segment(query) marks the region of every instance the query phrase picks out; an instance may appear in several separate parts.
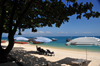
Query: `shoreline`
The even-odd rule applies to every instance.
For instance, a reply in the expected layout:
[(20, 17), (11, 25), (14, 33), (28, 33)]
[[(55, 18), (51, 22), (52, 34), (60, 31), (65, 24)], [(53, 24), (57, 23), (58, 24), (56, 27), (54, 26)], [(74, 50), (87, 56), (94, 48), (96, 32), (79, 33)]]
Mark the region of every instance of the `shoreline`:
[[(86, 51), (86, 47), (84, 46), (70, 46), (72, 45), (68, 46), (65, 45), (66, 41), (65, 42), (66, 38), (70, 37), (68, 36), (60, 36), (54, 37), (53, 35), (53, 37), (58, 39), (60, 41), (56, 41), (47, 43), (39, 44), (39, 46), (44, 46), (51, 47), (55, 48), (53, 47), (57, 48), (71, 50), (77, 50), (75, 51), (80, 50), (78, 51), (82, 50), (80, 51)], [(88, 46), (87, 47), (87, 51), (92, 52), (97, 52), (95, 53), (100, 52), (100, 45), (99, 47), (97, 46), (90, 46), (92, 47)], [(73, 39), (81, 36), (74, 36), (72, 39)], [(100, 38), (100, 36), (97, 36), (97, 38)], [(8, 39), (6, 37), (2, 39)], [(49, 38), (53, 38), (48, 36), (47, 36)], [(32, 38), (31, 36), (30, 38)], [(32, 44), (31, 42), (30, 44)], [(96, 37), (96, 36), (95, 35), (95, 37)], [(27, 36), (27, 38), (28, 38), (28, 37)]]
[[(86, 51), (78, 50), (80, 51), (74, 50), (66, 49), (68, 50), (64, 49), (52, 47), (49, 47), (41, 45), (42, 46), (38, 45), (37, 46), (39, 46), (44, 49), (49, 49), (50, 51), (54, 51), (55, 55), (56, 56), (47, 56), (41, 55), (34, 53), (33, 53), (30, 55), (34, 57), (35, 56), (39, 58), (44, 58), (48, 61), (53, 62), (57, 62), (61, 61), (65, 62), (69, 61), (68, 58), (73, 59), (86, 59)], [(90, 60), (91, 61), (88, 66), (99, 66), (100, 64), (100, 56), (99, 58), (100, 54), (100, 53), (92, 52), (88, 51), (87, 54), (87, 60)], [(16, 44), (15, 43), (14, 48), (16, 47), (23, 48), (25, 49), (22, 49), (28, 52), (34, 52), (32, 51), (36, 52), (37, 50), (36, 51), (36, 45), (26, 44)], [(7, 46), (7, 41), (6, 43), (2, 43), (3, 46)], [(67, 64), (66, 62), (65, 64)]]

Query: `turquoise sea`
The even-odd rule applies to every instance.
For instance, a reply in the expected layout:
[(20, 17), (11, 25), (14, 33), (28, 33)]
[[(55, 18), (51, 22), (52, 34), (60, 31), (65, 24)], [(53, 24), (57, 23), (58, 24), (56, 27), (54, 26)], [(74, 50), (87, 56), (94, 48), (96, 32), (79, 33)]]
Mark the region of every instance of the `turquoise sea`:
[[(47, 36), (43, 36), (51, 39), (54, 38), (59, 39), (56, 41), (49, 42), (47, 43), (37, 44), (39, 46), (43, 46), (54, 47), (58, 48), (69, 49), (82, 50), (86, 50), (86, 46), (77, 46), (71, 45), (67, 46), (65, 45), (67, 37), (68, 38), (72, 39), (80, 37), (85, 37), (83, 36), (53, 36), (51, 37)], [(100, 52), (100, 46), (94, 46), (96, 45), (92, 46), (87, 46), (87, 50), (89, 51), (96, 52)], [(100, 36), (88, 36), (91, 37), (95, 37), (100, 39)], [(2, 37), (2, 40), (6, 40), (4, 39), (8, 40), (7, 37)], [(28, 38), (35, 38), (33, 37), (25, 37)], [(35, 44), (30, 43), (30, 44), (35, 45), (37, 45)]]

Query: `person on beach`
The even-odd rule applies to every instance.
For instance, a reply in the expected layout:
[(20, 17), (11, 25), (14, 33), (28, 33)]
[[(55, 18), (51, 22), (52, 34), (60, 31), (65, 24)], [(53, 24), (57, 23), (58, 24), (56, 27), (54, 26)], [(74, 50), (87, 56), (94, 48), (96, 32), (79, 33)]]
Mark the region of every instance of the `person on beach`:
[(46, 51), (40, 47), (36, 46), (37, 50), (38, 51), (42, 53), (43, 54), (47, 55), (47, 51)]

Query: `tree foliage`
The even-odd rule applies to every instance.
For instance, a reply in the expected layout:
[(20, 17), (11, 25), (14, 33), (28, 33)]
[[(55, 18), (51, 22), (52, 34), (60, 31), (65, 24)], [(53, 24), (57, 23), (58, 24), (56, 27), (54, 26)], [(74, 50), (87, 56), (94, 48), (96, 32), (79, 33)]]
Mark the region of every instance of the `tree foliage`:
[[(77, 3), (77, 0), (66, 0), (66, 4), (65, 4), (60, 0), (0, 0), (0, 41), (2, 36), (2, 33), (8, 33), (8, 36), (9, 44), (6, 49), (3, 49), (1, 46), (1, 41), (0, 42), (0, 53), (1, 53), (0, 56), (3, 56), (1, 52), (6, 51), (4, 52), (6, 56), (7, 55), (13, 47), (14, 43), (14, 39), (13, 39), (17, 29), (22, 29), (23, 32), (25, 29), (32, 28), (32, 32), (36, 32), (37, 31), (36, 27), (42, 27), (47, 26), (52, 27), (52, 24), (55, 24), (56, 27), (60, 27), (62, 23), (66, 22), (67, 21), (68, 23), (69, 19), (69, 16), (71, 16), (75, 14), (77, 14), (76, 18), (79, 19), (81, 19), (81, 16), (83, 16), (87, 18), (88, 20), (91, 16), (95, 17), (99, 17), (100, 15), (100, 13), (98, 12), (96, 12), (92, 11), (93, 4), (90, 2), (91, 3), (86, 2), (86, 4), (81, 3)], [(83, 13), (84, 15), (81, 14)]]
[[(27, 0), (17, 0), (19, 1), (13, 0), (7, 0), (5, 4), (5, 8), (6, 6), (5, 10), (6, 14), (5, 18), (5, 22), (3, 26), (4, 28), (3, 32), (8, 32), (9, 29), (8, 25), (9, 27), (9, 23), (12, 27), (12, 31), (13, 30), (15, 25), (17, 25), (17, 27), (19, 27), (23, 29), (23, 30), (28, 28), (32, 28), (32, 31), (38, 31), (34, 28), (39, 27), (47, 26), (52, 27), (52, 24), (56, 24), (56, 27), (60, 27), (62, 23), (64, 23), (66, 20), (68, 23), (69, 17), (70, 16), (72, 16), (73, 14), (77, 14), (79, 15), (75, 18), (80, 19), (81, 19), (82, 12), (83, 13), (84, 13), (83, 17), (84, 16), (89, 19), (91, 16), (95, 17), (99, 17), (100, 13), (99, 15), (99, 12), (96, 12), (92, 11), (93, 4), (90, 2), (89, 4), (88, 2), (85, 4), (81, 3), (77, 3), (77, 1), (75, 0), (67, 0), (67, 2), (65, 5), (63, 2), (56, 0), (50, 0), (52, 1), (44, 0), (46, 1), (38, 0), (33, 0), (35, 1)], [(11, 18), (13, 10), (14, 7), (15, 9), (15, 5), (16, 7), (13, 17), (13, 22), (12, 24), (10, 23), (9, 22)], [(19, 25), (15, 24), (19, 21), (20, 17), (22, 17), (21, 21), (20, 21)], [(21, 14), (25, 11), (26, 7), (28, 7), (27, 10), (27, 12), (23, 14)], [(1, 13), (0, 12), (0, 17), (3, 17), (1, 16), (2, 10), (1, 12), (2, 7), (1, 5), (0, 11)], [(69, 4), (67, 7), (66, 4), (69, 3)], [(87, 13), (87, 11), (90, 11), (90, 13)], [(2, 0), (1, 0), (1, 4), (2, 4)], [(70, 3), (71, 1), (72, 5)]]

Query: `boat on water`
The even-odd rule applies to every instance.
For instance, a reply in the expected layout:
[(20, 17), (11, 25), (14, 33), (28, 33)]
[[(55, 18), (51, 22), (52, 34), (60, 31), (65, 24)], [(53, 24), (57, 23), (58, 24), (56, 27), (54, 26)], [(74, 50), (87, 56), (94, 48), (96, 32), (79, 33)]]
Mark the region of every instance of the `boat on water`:
[(52, 37), (52, 41), (57, 41), (57, 39), (53, 38)]
[(24, 44), (29, 44), (29, 42), (23, 42), (17, 41), (13, 43)]
[(33, 44), (40, 44), (45, 42), (41, 42), (33, 41)]
[(40, 44), (45, 42), (43, 42), (34, 40), (37, 38), (32, 38), (34, 39), (29, 39), (29, 43), (30, 42), (34, 44)]
[(71, 39), (67, 38), (66, 40), (67, 42), (71, 41)]
[(7, 42), (7, 40), (1, 40), (1, 43), (3, 43)]

